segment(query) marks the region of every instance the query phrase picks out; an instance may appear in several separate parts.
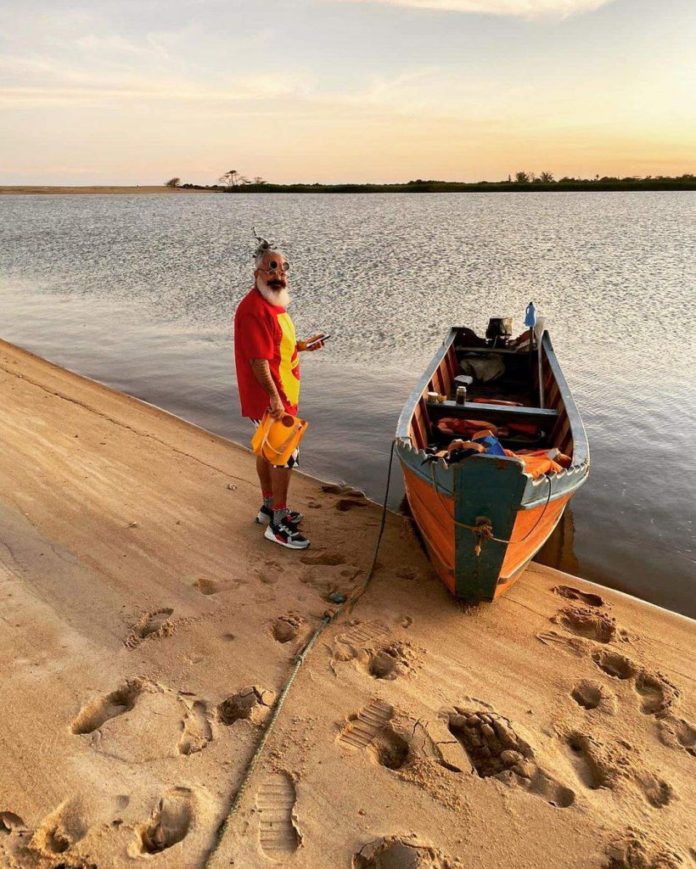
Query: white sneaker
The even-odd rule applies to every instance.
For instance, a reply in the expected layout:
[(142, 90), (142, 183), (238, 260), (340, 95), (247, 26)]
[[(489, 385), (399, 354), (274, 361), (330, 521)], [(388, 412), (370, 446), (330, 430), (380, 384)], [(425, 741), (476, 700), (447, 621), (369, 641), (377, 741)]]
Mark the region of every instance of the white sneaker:
[(300, 550), (310, 547), (310, 541), (301, 534), (294, 525), (290, 525), (283, 522), (276, 526), (271, 523), (266, 528), (264, 535), (266, 539), (288, 548)]

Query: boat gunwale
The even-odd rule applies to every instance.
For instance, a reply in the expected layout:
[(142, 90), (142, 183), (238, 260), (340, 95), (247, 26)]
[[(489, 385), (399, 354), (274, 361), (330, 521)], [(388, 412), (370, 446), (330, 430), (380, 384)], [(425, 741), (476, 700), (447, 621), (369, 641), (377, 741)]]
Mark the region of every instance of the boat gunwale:
[[(519, 458), (481, 455), (470, 458), (480, 461), (504, 461), (515, 462), (522, 466), (521, 473), (528, 478), (519, 509), (524, 510), (535, 509), (539, 504), (548, 503), (577, 490), (588, 476), (590, 462), (588, 441), (584, 425), (555, 353), (548, 330), (544, 329), (539, 342), (543, 348), (559, 392), (572, 434), (573, 442), (573, 460), (570, 466), (552, 474), (546, 474), (535, 479), (524, 470), (523, 462)], [(452, 326), (406, 401), (399, 418), (395, 437), (400, 458), (407, 459), (403, 453), (412, 455), (414, 462), (407, 462), (418, 475), (427, 480), (428, 476), (416, 466), (415, 460), (420, 459), (419, 465), (428, 455), (424, 450), (413, 445), (409, 429), (416, 407), (431, 380), (440, 366), (462, 327)], [(454, 467), (439, 459), (435, 464), (445, 471), (453, 473)]]
[(450, 327), (449, 333), (445, 337), (440, 346), (432, 358), (425, 371), (407, 399), (397, 422), (396, 438), (405, 441), (411, 446), (411, 439), (409, 433), (409, 426), (417, 405), (430, 381), (439, 367), (450, 347), (456, 338), (458, 327)]

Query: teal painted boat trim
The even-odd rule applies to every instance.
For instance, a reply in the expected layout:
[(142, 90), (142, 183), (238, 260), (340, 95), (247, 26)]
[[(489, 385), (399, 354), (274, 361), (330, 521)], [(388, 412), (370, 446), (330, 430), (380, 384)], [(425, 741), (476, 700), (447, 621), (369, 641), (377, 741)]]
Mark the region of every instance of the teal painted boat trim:
[[(455, 481), (455, 522), (474, 527), (479, 516), (490, 520), (496, 537), (506, 541), (510, 538), (527, 480), (522, 463), (514, 458), (474, 456), (453, 468)], [(479, 557), (475, 551), (476, 537), (470, 529), (456, 524), (455, 529), (455, 581), (457, 597), (466, 600), (493, 600), (498, 580), (508, 545), (492, 540), (484, 540)]]

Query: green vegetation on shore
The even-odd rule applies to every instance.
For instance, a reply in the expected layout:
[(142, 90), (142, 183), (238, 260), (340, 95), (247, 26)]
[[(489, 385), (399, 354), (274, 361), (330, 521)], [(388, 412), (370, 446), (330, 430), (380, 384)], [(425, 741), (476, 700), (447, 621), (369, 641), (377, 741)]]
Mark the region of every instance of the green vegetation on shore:
[(337, 184), (304, 183), (278, 184), (268, 182), (258, 177), (250, 181), (234, 172), (227, 172), (220, 180), (219, 184), (208, 186), (185, 184), (176, 185), (184, 189), (218, 190), (228, 193), (413, 193), (422, 192), (510, 192), (603, 191), (696, 190), (696, 175), (690, 174), (674, 177), (663, 176), (631, 177), (596, 177), (592, 179), (564, 177), (556, 181), (551, 173), (545, 172), (538, 177), (531, 173), (520, 172), (504, 181), (461, 182), (417, 179), (406, 183), (378, 184), (343, 183)]

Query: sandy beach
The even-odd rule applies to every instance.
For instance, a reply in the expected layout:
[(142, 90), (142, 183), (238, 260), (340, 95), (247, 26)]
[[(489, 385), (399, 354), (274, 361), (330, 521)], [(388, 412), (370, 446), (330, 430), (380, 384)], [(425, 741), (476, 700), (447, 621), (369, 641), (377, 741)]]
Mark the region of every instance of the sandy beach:
[[(246, 449), (0, 341), (1, 438), (0, 542), (2, 686), (0, 854), (6, 867), (119, 867), (145, 860), (162, 867), (545, 867), (677, 867), (695, 860), (696, 730), (694, 622), (537, 564), (497, 604), (466, 608), (453, 601), (437, 580), (405, 517), (389, 514), (374, 580), (352, 610), (338, 610), (328, 596), (360, 587), (373, 555), (381, 509), (352, 490), (297, 474), (291, 506), (304, 512), (311, 550), (289, 552), (266, 541), (253, 519), (259, 503), (254, 463)], [(334, 617), (310, 649), (250, 775), (245, 775), (298, 655), (328, 612)], [(222, 825), (244, 780), (234, 814)]]
[(158, 185), (119, 186), (115, 185), (57, 186), (21, 185), (0, 185), (0, 195), (17, 194), (45, 195), (58, 194), (148, 194), (161, 193), (165, 194), (188, 193), (211, 192), (206, 190)]

